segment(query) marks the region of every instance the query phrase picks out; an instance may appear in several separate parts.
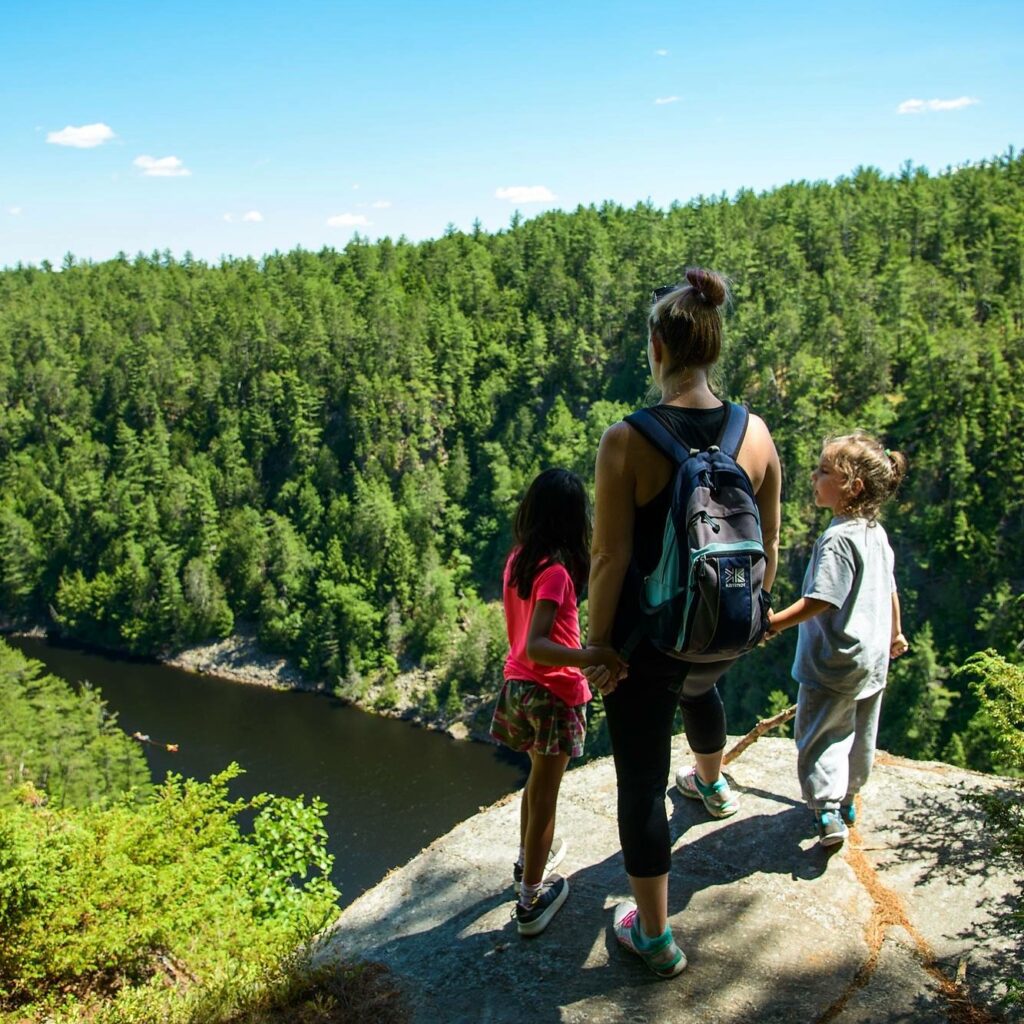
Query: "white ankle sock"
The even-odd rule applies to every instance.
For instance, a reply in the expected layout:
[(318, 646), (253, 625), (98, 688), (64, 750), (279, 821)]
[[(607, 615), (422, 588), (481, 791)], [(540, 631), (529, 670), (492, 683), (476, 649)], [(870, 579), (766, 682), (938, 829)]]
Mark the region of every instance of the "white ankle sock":
[(529, 907), (533, 901), (540, 893), (543, 883), (529, 884), (522, 882), (520, 891), (519, 902), (523, 907)]

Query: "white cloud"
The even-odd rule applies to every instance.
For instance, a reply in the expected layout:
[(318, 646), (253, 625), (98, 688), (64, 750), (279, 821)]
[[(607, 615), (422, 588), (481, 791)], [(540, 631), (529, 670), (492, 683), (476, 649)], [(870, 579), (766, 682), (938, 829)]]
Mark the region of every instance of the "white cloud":
[(655, 105), (663, 105), (675, 103), (680, 101), (681, 97), (674, 95), (664, 97), (659, 97), (654, 100)]
[(663, 57), (668, 56), (669, 52), (667, 49), (659, 49), (654, 51), (656, 56)]
[(392, 204), (391, 200), (377, 200), (372, 203), (370, 207), (377, 209), (387, 209), (391, 208)]
[(358, 190), (362, 187), (360, 183), (353, 183), (351, 187), (352, 187), (352, 190)]
[(553, 201), (557, 198), (547, 186), (538, 185), (534, 186), (519, 186), (499, 187), (495, 192), (496, 198), (518, 203), (537, 203)]
[(12, 206), (8, 208), (8, 213), (12, 216), (19, 216), (23, 212), (23, 208), (20, 206)]
[(941, 112), (962, 109), (980, 103), (979, 99), (965, 96), (952, 99), (933, 99), (929, 100), (909, 99), (900, 103), (897, 109), (898, 114), (917, 114), (929, 112)]
[(156, 158), (146, 155), (140, 155), (133, 162), (134, 166), (141, 168), (144, 176), (165, 177), (190, 176), (192, 172), (184, 166), (182, 161), (177, 156), (169, 156), (161, 158)]
[(104, 123), (95, 123), (81, 126), (67, 126), (62, 130), (48, 132), (46, 139), (47, 143), (78, 148), (94, 148), (116, 137), (112, 129)]
[(223, 220), (229, 223), (233, 222), (233, 215), (229, 212), (223, 213)]
[(261, 212), (257, 210), (251, 210), (242, 215), (242, 221), (245, 222), (258, 223), (263, 221), (263, 216)]
[(333, 227), (343, 227), (368, 226), (371, 222), (362, 214), (343, 213), (327, 218), (326, 225)]

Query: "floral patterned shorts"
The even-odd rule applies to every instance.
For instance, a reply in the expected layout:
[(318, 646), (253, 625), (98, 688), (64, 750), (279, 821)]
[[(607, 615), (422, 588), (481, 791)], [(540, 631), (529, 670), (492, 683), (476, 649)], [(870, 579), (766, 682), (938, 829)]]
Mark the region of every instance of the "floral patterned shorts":
[(543, 755), (567, 754), (574, 758), (582, 756), (586, 731), (586, 704), (570, 707), (544, 687), (534, 682), (506, 679), (493, 714), (490, 735), (505, 746), (517, 751), (530, 751)]

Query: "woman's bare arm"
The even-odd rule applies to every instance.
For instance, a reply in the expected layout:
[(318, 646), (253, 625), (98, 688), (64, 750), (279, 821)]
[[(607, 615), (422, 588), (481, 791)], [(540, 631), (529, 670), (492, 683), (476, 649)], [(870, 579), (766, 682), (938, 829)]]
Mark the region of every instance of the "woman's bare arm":
[(755, 497), (759, 512), (766, 560), (764, 580), (764, 587), (770, 591), (777, 575), (781, 513), (781, 465), (777, 451), (767, 427), (759, 417), (751, 415), (748, 430), (751, 455), (764, 468), (760, 483), (756, 488)]
[(608, 428), (602, 437), (597, 457), (595, 475), (595, 508), (588, 596), (588, 643), (598, 646), (610, 646), (615, 614), (623, 582), (632, 553), (635, 512), (635, 473), (628, 464), (626, 450), (630, 440), (630, 427), (622, 421)]

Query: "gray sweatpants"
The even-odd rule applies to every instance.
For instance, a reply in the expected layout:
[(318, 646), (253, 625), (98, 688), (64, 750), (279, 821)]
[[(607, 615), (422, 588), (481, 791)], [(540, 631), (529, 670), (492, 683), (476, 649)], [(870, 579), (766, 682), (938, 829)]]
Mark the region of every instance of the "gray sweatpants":
[(798, 752), (798, 775), (804, 799), (816, 814), (850, 803), (867, 780), (873, 763), (883, 691), (858, 699), (800, 685), (795, 725), (795, 739)]

